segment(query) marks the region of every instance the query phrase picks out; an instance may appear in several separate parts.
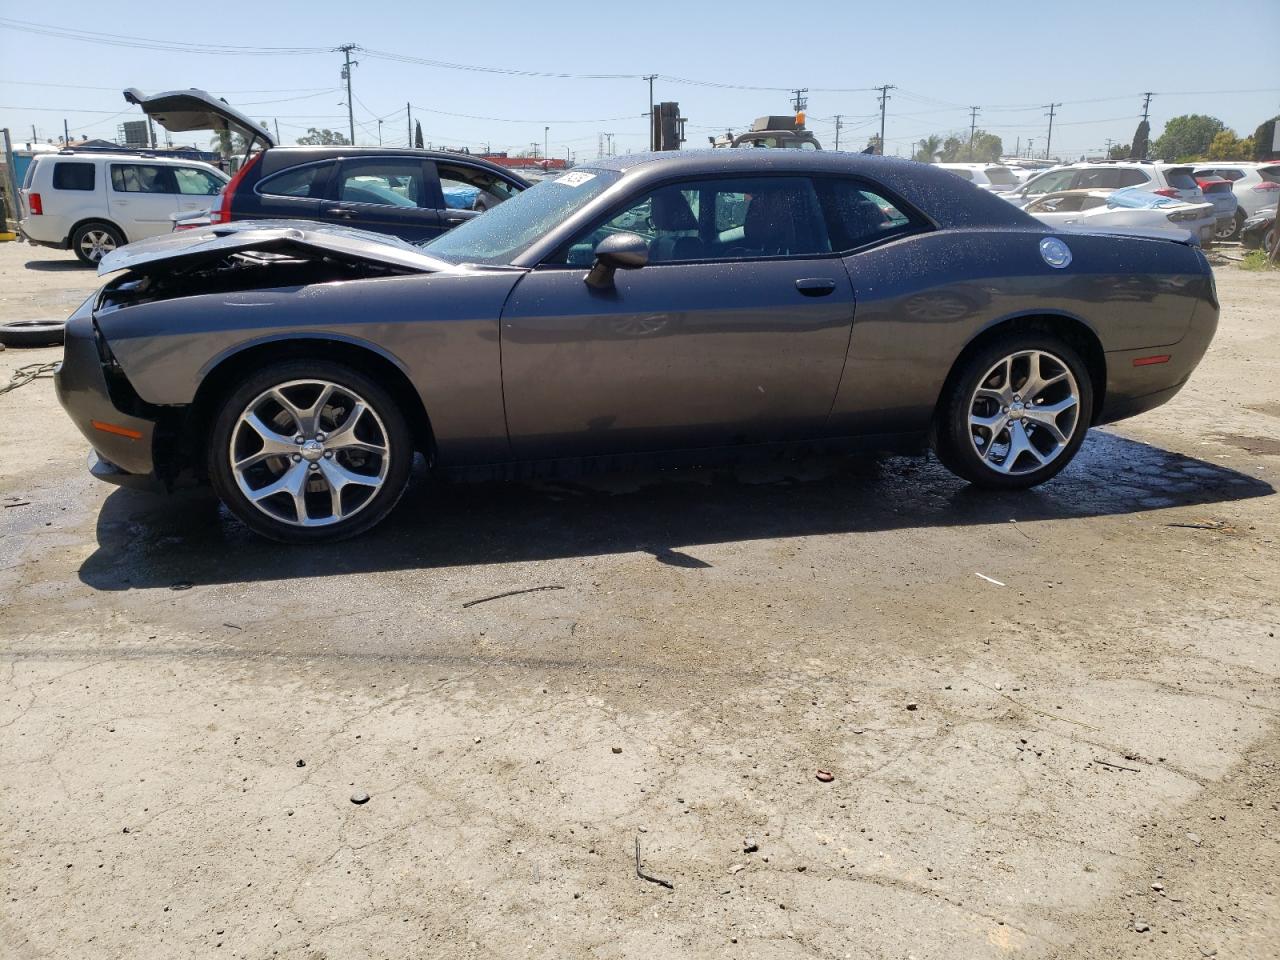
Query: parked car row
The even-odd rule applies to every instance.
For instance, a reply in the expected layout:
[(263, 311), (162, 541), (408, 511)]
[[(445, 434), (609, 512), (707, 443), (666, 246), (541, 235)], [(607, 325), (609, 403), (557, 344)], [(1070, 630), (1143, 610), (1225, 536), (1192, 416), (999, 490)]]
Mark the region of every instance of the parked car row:
[(483, 159), (435, 151), (375, 148), (278, 146), (271, 134), (224, 102), (196, 89), (148, 96), (132, 90), (125, 96), (170, 132), (212, 130), (238, 134), (249, 146), (234, 178), (207, 164), (148, 155), (61, 152), (34, 158), (22, 188), (20, 231), (29, 242), (73, 250), (82, 261), (92, 264), (121, 245), (174, 230), (244, 219), (301, 220), (350, 224), (416, 242), (428, 240), (501, 203), (530, 186), (520, 175)]

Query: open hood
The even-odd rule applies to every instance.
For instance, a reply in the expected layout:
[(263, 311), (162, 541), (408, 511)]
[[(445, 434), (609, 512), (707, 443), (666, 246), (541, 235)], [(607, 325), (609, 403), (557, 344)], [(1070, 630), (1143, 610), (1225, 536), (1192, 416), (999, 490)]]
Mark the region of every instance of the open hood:
[(98, 274), (103, 275), (122, 270), (137, 270), (163, 261), (167, 270), (183, 263), (222, 257), (239, 252), (258, 251), (268, 253), (320, 253), (343, 260), (373, 262), (416, 272), (431, 273), (458, 270), (454, 265), (427, 255), (419, 248), (393, 237), (342, 226), (303, 221), (244, 221), (181, 231), (129, 244), (105, 255), (98, 265)]
[(240, 134), (248, 142), (255, 138), (268, 148), (276, 146), (274, 138), (266, 129), (222, 100), (205, 91), (194, 89), (165, 92), (149, 96), (132, 87), (122, 92), (127, 102), (140, 106), (145, 114), (171, 133), (182, 133), (195, 130), (208, 130)]

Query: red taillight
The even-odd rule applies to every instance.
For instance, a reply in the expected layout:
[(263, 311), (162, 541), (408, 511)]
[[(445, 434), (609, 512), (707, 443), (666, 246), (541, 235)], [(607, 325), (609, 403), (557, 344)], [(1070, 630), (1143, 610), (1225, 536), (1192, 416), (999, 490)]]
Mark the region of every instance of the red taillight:
[(1268, 192), (1280, 190), (1280, 182), (1264, 181), (1263, 182), (1253, 186), (1251, 189), (1255, 191)]
[(1176, 189), (1170, 188), (1164, 188), (1153, 191), (1156, 195), (1172, 198), (1179, 198), (1180, 194)]
[(28, 196), (28, 204), (31, 216), (42, 215), (42, 199), (40, 193), (30, 193)]
[(259, 160), (262, 155), (260, 151), (252, 157), (236, 174), (221, 191), (221, 202), (218, 208), (210, 211), (210, 223), (228, 223), (232, 221), (232, 205), (233, 195), (249, 171)]

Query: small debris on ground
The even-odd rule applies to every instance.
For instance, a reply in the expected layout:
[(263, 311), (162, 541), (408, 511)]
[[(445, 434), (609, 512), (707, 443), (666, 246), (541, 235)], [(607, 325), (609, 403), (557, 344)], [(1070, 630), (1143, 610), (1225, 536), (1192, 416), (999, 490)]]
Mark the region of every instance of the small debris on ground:
[(906, 704), (906, 709), (909, 711), (914, 711), (918, 710), (918, 703), (914, 701), (911, 701)]
[(743, 851), (747, 853), (753, 853), (759, 851), (759, 846), (756, 840), (753, 838), (748, 837), (743, 840)]
[(616, 754), (620, 754), (623, 752), (623, 748), (620, 746), (611, 746), (611, 752), (616, 755)]
[(641, 865), (640, 840), (638, 834), (635, 840), (635, 867), (636, 873), (639, 878), (658, 885), (670, 890), (674, 889), (673, 884), (669, 881), (653, 876), (643, 872)]
[(816, 771), (816, 779), (821, 782), (828, 783), (834, 781), (834, 776), (831, 772), (824, 769), (820, 769)]
[(1140, 919), (1135, 919), (1133, 922), (1133, 928), (1135, 932), (1142, 933), (1150, 931), (1150, 926), (1147, 921)]
[(296, 762), (296, 767), (301, 768), (306, 766), (306, 761), (303, 759), (298, 759)]
[(367, 803), (370, 799), (370, 795), (366, 792), (358, 791), (351, 795), (350, 799), (353, 804), (360, 805)]

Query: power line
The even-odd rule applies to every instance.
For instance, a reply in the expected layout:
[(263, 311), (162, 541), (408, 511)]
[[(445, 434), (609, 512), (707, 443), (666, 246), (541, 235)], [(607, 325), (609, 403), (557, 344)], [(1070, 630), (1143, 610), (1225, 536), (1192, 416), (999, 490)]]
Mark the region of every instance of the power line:
[(328, 52), (325, 48), (307, 47), (277, 47), (210, 44), (140, 38), (33, 23), (0, 17), (0, 28), (33, 34), (105, 45), (199, 54), (258, 56), (306, 55)]

